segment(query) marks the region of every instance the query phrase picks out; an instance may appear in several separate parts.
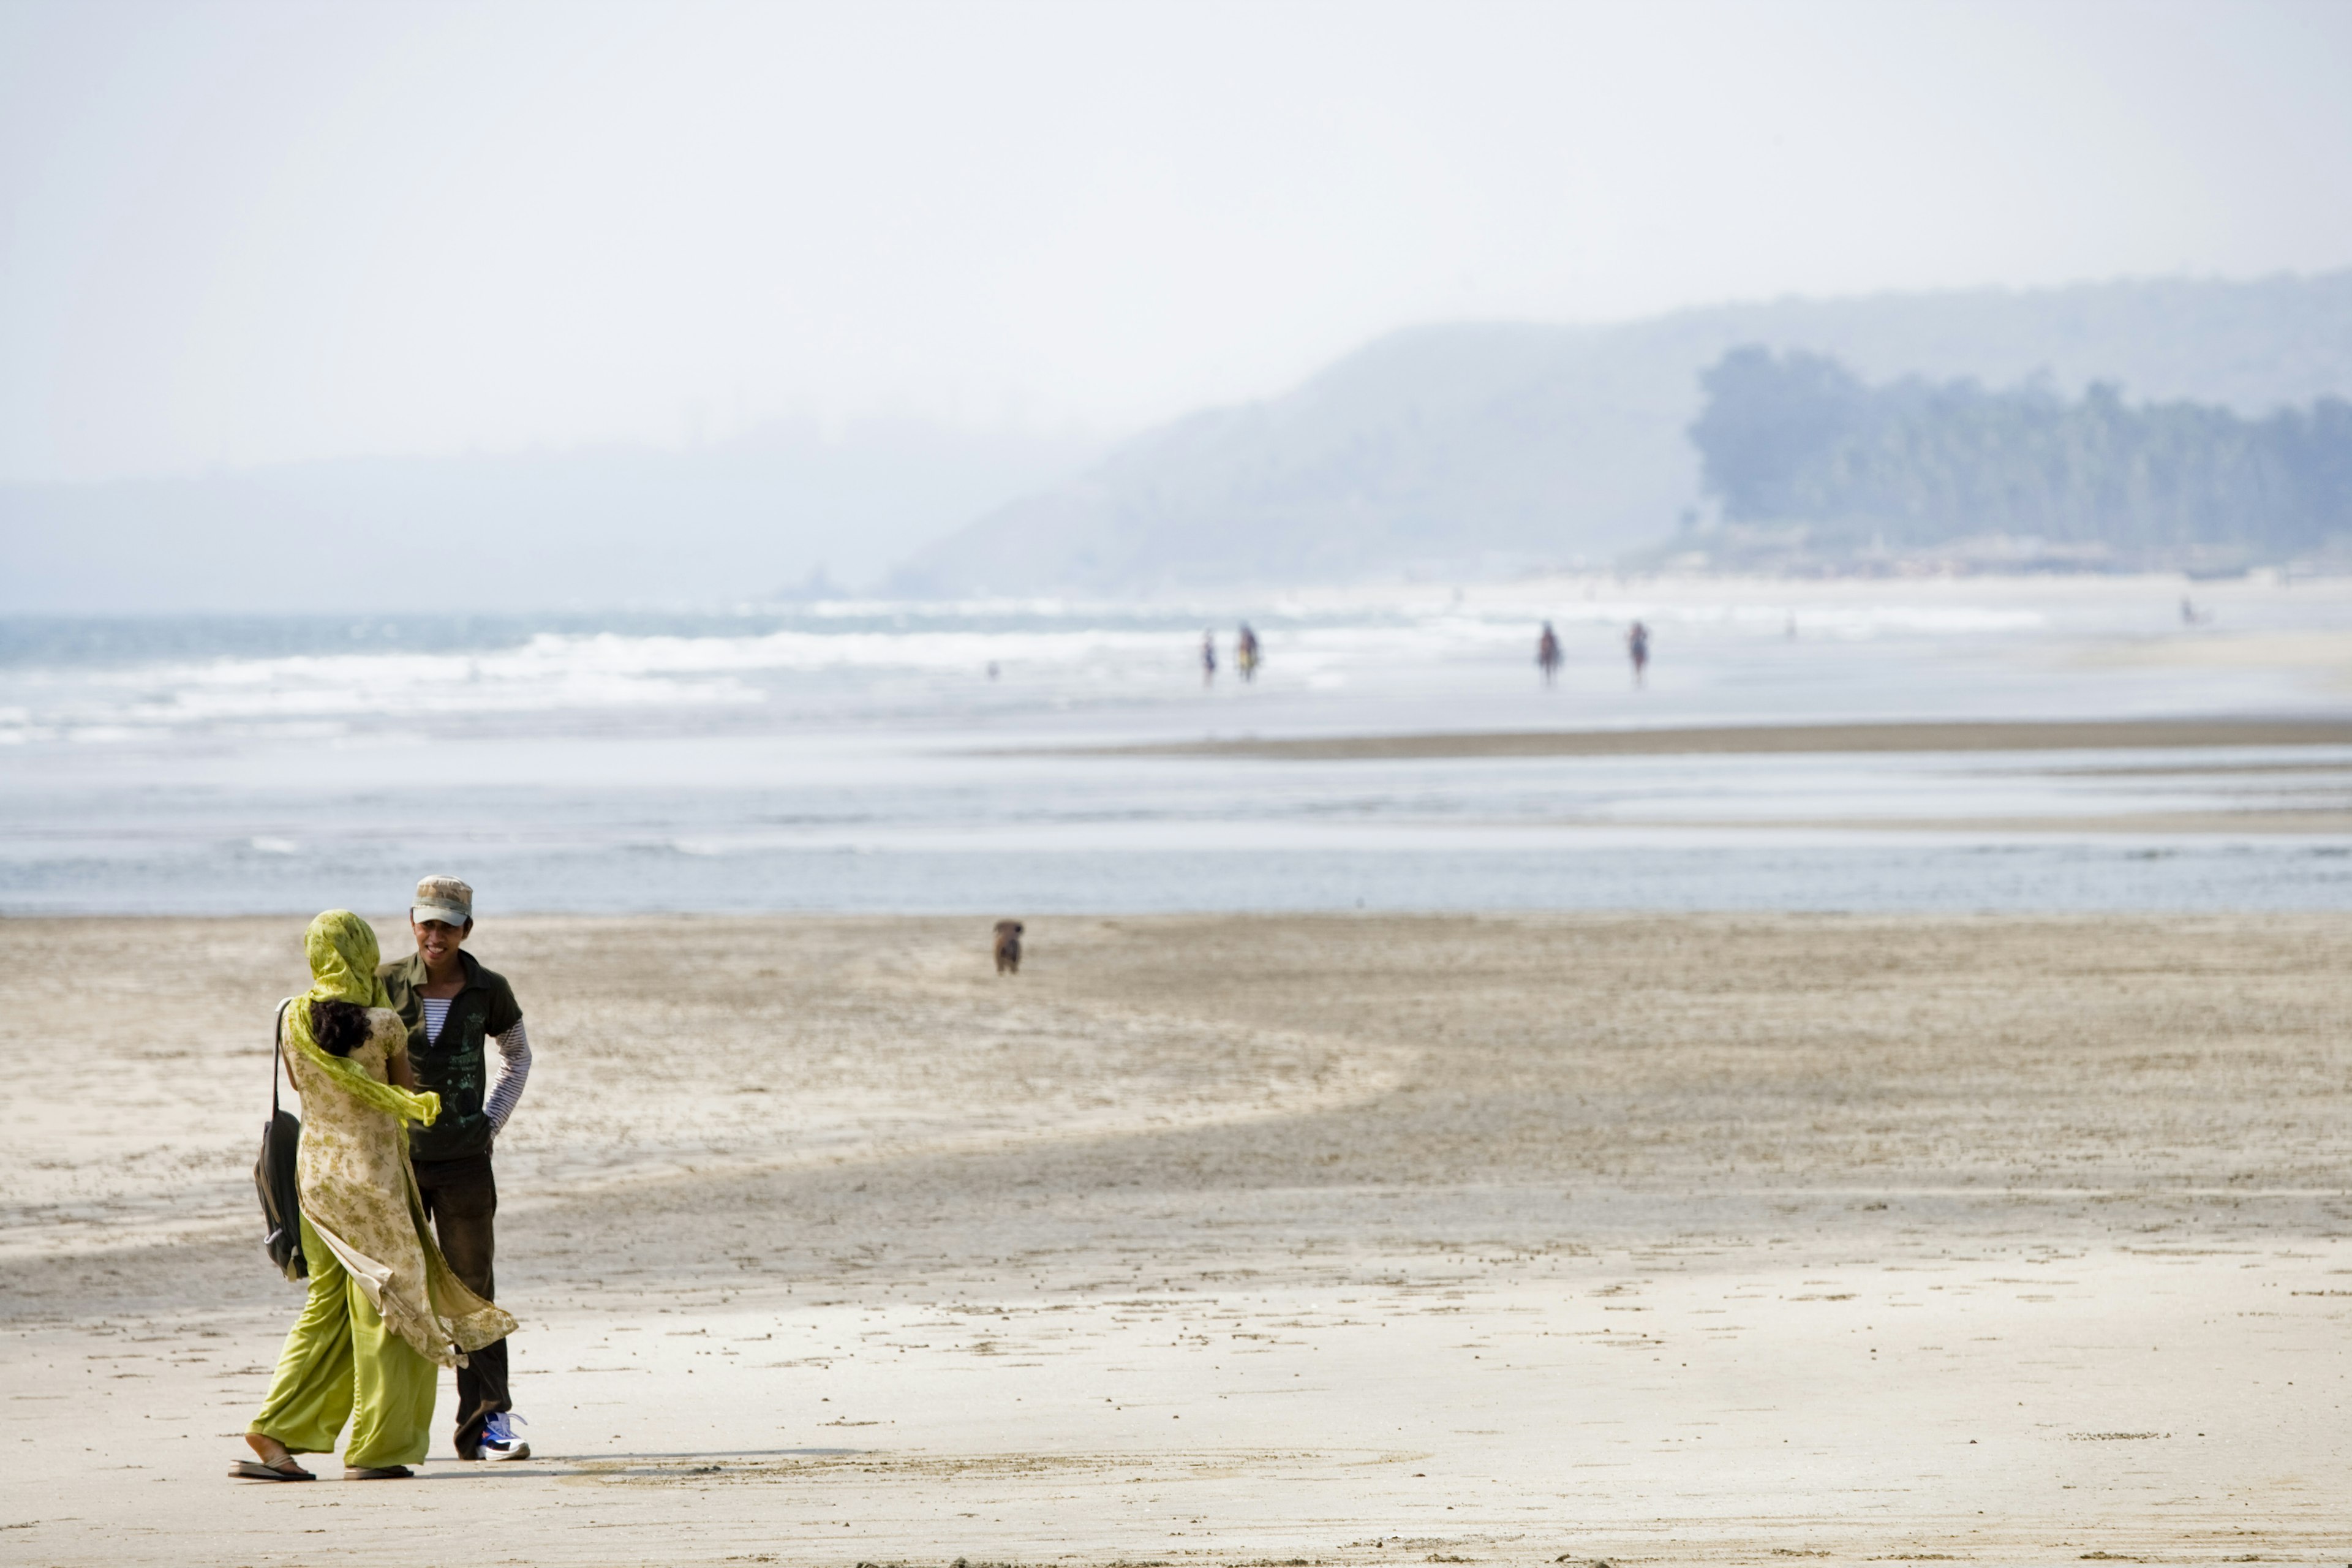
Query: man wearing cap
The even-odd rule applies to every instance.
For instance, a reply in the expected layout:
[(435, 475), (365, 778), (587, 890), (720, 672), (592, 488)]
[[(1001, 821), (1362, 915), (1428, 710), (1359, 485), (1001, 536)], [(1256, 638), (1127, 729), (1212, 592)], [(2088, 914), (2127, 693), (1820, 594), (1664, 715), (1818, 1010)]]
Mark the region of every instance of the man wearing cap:
[[(408, 1026), (408, 1056), (421, 1089), (439, 1094), (442, 1110), (431, 1128), (412, 1127), (409, 1145), (417, 1184), (442, 1252), (462, 1282), (487, 1300), (494, 1300), (494, 1217), (498, 1200), (490, 1156), (496, 1137), (521, 1097), (531, 1058), (520, 1010), (506, 980), (480, 965), (461, 945), (473, 930), (471, 887), (454, 877), (430, 876), (420, 880), (409, 916), (417, 952), (378, 969), (392, 1003)], [(512, 1434), (505, 1341), (471, 1352), (457, 1373), (458, 1421), (455, 1444), (460, 1459), (527, 1459), (530, 1449)]]

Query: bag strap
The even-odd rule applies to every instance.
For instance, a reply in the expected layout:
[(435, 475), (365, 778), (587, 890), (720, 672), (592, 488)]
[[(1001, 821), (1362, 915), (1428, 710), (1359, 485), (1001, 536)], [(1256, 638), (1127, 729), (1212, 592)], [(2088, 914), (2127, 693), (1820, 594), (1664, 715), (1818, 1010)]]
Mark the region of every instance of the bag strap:
[(289, 998), (281, 1002), (276, 1019), (273, 1037), (272, 1108), (274, 1120), (280, 1109), (278, 1078), (282, 1064), (283, 1037), (285, 1016), (293, 999)]

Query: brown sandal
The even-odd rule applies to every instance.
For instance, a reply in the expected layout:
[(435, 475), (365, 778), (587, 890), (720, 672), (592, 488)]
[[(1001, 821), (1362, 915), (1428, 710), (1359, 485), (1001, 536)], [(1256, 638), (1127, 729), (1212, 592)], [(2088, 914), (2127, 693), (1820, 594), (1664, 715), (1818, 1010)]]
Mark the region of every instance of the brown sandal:
[(269, 1481), (309, 1481), (316, 1479), (314, 1474), (302, 1468), (290, 1454), (276, 1464), (254, 1460), (241, 1460), (232, 1466), (228, 1473), (234, 1479)]
[(412, 1479), (414, 1471), (403, 1464), (384, 1467), (367, 1467), (347, 1468), (342, 1478), (346, 1480), (373, 1480)]

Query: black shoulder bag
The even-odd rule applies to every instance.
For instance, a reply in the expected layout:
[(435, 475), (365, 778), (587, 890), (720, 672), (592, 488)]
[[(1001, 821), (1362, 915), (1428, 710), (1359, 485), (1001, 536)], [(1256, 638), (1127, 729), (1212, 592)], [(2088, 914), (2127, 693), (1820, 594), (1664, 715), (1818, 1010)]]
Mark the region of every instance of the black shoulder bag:
[(289, 1281), (307, 1279), (307, 1263), (301, 1247), (299, 1192), (296, 1165), (300, 1132), (299, 1119), (279, 1107), (278, 1069), (281, 1062), (284, 1017), (290, 1002), (280, 1005), (273, 1040), (272, 1116), (265, 1127), (254, 1177), (267, 1231), (262, 1246), (272, 1262)]

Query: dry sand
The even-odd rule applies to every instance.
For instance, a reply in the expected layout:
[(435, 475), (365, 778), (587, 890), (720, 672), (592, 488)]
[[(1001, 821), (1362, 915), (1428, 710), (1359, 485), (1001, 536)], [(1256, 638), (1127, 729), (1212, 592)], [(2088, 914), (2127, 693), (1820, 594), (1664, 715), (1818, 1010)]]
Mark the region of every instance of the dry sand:
[(417, 1483), (267, 1488), (223, 1479), (298, 1298), (259, 1261), (245, 1176), (262, 1111), (269, 1007), (298, 975), (295, 921), (0, 921), (0, 1066), (12, 1088), (0, 1198), (7, 1454), (0, 1561), (45, 1563), (1393, 1563), (2347, 1560), (2352, 1113), (2352, 918), (1916, 919), (1534, 917), (1035, 920), (1027, 973), (994, 978), (982, 921), (770, 920), (502, 921), (478, 940), (525, 1000), (541, 1063), (504, 1148), (501, 1298), (526, 1321), (513, 1354), (536, 1460), (492, 1468), (435, 1459)]
[(2105, 721), (1991, 721), (1639, 728), (1604, 731), (1478, 731), (1265, 739), (1249, 738), (1087, 749), (1075, 754), (1212, 755), (1289, 760), (1339, 760), (1717, 754), (2040, 752), (2352, 744), (2352, 721), (2324, 720), (2168, 719)]

